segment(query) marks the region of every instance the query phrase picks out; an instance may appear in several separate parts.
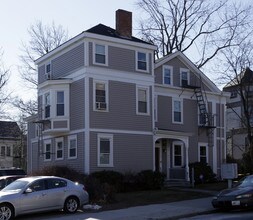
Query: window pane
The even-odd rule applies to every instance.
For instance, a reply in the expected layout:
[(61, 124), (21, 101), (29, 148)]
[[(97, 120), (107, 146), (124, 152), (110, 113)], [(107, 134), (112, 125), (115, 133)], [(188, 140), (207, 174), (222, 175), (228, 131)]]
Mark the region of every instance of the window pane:
[(64, 104), (57, 104), (57, 116), (63, 116), (64, 114)]
[(148, 101), (147, 100), (147, 91), (144, 89), (139, 89), (138, 92), (138, 100), (144, 102)]
[(104, 45), (100, 45), (96, 44), (96, 54), (100, 54), (105, 55), (105, 46)]
[(57, 103), (64, 103), (64, 92), (62, 91), (58, 91), (57, 94)]
[(105, 54), (106, 56), (105, 51), (105, 46), (101, 45), (96, 45), (95, 60), (96, 63), (100, 63), (105, 64)]
[(69, 141), (70, 146), (69, 147), (69, 156), (72, 157), (76, 157), (77, 153), (76, 155), (77, 145), (77, 143), (75, 139), (73, 139)]
[(179, 101), (174, 101), (174, 111), (177, 112), (181, 112), (181, 102)]
[(177, 166), (181, 166), (182, 165), (181, 156), (175, 156), (174, 159), (174, 165)]
[(202, 156), (206, 156), (206, 147), (204, 146), (200, 146), (200, 155)]
[(110, 140), (106, 139), (100, 139), (100, 153), (110, 153)]
[(109, 164), (110, 162), (110, 155), (108, 154), (100, 154), (100, 164)]
[(181, 145), (175, 145), (174, 148), (174, 154), (177, 155), (181, 155)]
[(171, 70), (168, 68), (164, 68), (164, 83), (167, 84), (171, 84)]
[(138, 69), (143, 70), (147, 70), (147, 66), (146, 55), (145, 53), (138, 52)]

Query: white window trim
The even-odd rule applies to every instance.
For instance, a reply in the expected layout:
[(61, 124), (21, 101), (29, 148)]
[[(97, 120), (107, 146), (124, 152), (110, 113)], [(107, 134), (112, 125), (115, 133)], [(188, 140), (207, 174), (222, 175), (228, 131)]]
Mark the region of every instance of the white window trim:
[[(42, 116), (45, 120), (45, 96), (48, 92), (50, 96), (50, 116), (48, 119), (56, 118), (58, 119), (65, 118), (69, 117), (69, 108), (70, 104), (69, 91), (69, 85), (65, 84), (63, 85), (54, 85), (54, 87), (46, 90), (42, 91), (41, 96), (42, 94), (42, 110), (43, 108)], [(64, 92), (64, 115), (60, 116), (57, 116), (56, 111), (57, 113), (57, 92), (59, 92), (62, 91)]]
[(208, 143), (198, 143), (198, 160), (200, 163), (200, 147), (205, 147), (206, 149), (206, 162), (209, 163), (209, 156), (208, 151), (209, 147), (208, 149)]
[(182, 72), (187, 72), (187, 77), (188, 85), (190, 85), (190, 70), (185, 68), (180, 68), (180, 86), (182, 86)]
[[(169, 65), (163, 65), (163, 74), (162, 72), (163, 77), (162, 80), (164, 85), (168, 85), (172, 86), (173, 84), (173, 67)], [(170, 69), (170, 84), (166, 84), (164, 80), (165, 76), (165, 69)]]
[[(144, 115), (149, 116), (150, 114), (150, 88), (147, 86), (143, 86), (137, 85), (136, 88), (136, 114), (139, 115)], [(147, 113), (142, 113), (138, 111), (138, 93), (139, 89), (146, 90), (147, 92)]]
[[(147, 52), (141, 51), (136, 51), (136, 71), (145, 72), (145, 73), (149, 72), (149, 57)], [(144, 53), (146, 56), (146, 65), (147, 63), (146, 68), (147, 66), (146, 70), (139, 69), (138, 66), (138, 53)]]
[[(109, 85), (108, 81), (98, 80), (93, 80), (93, 111), (102, 112), (109, 112), (109, 88), (108, 84)], [(106, 109), (96, 109), (96, 83), (100, 83), (105, 84), (105, 88), (106, 92), (105, 90), (106, 98)]]
[[(44, 161), (51, 161), (52, 159), (52, 154), (51, 156), (52, 150), (52, 144), (51, 140), (44, 140), (44, 153), (43, 151), (44, 155)], [(50, 144), (50, 159), (46, 159), (46, 145), (49, 144)]]
[[(76, 159), (77, 157), (77, 147), (78, 149), (77, 144), (78, 146), (77, 139), (77, 135), (70, 135), (72, 136), (68, 136), (68, 159)], [(76, 146), (75, 147), (76, 151), (76, 155), (73, 157), (70, 156), (70, 141), (72, 140), (76, 140)]]
[[(98, 146), (97, 153), (97, 163), (98, 167), (111, 167), (115, 166), (113, 164), (113, 135), (111, 134), (107, 134), (101, 133), (100, 135), (100, 132), (97, 136), (97, 148)], [(109, 139), (110, 143), (110, 151), (109, 164), (101, 164), (100, 161), (100, 139), (101, 139), (104, 138)]]
[[(183, 110), (183, 99), (173, 98), (172, 99), (172, 123), (177, 124), (183, 124), (184, 119)], [(174, 121), (174, 101), (178, 101), (182, 104), (180, 104), (181, 108), (181, 122)]]
[[(172, 156), (173, 154), (172, 158), (173, 162), (172, 160), (172, 166), (176, 168), (178, 168), (184, 166), (184, 149), (183, 145), (184, 146), (183, 142), (179, 141), (175, 141), (173, 142), (173, 146), (172, 150), (173, 150)], [(181, 166), (175, 166), (175, 145), (180, 145), (181, 147)]]
[[(63, 160), (64, 158), (64, 138), (62, 137), (60, 138), (56, 138), (55, 141), (55, 160)], [(57, 157), (58, 145), (59, 142), (62, 142), (62, 157), (60, 158)]]
[[(106, 45), (102, 43), (97, 42), (93, 42), (93, 64), (95, 65), (108, 66), (108, 45)], [(105, 47), (105, 64), (101, 63), (97, 63), (96, 60), (96, 45), (100, 45)]]

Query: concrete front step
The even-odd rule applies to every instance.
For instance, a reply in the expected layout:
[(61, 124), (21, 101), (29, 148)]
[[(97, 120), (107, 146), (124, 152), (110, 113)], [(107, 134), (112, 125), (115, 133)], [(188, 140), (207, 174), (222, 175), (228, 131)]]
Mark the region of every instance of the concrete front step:
[(166, 180), (164, 184), (165, 187), (170, 187), (179, 186), (190, 187), (191, 185), (192, 184), (188, 181), (184, 180)]

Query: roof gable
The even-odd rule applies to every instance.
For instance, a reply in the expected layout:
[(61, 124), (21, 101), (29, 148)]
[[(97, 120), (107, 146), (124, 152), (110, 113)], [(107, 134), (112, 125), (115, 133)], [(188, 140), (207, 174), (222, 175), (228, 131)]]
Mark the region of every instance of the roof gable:
[(0, 121), (0, 138), (18, 138), (20, 136), (21, 132), (19, 127), (16, 122), (4, 121)]
[(189, 60), (189, 58), (185, 56), (182, 52), (178, 51), (174, 53), (173, 53), (155, 61), (155, 69), (161, 66), (175, 58), (177, 58), (182, 62), (183, 62), (185, 66), (191, 70), (197, 77), (202, 79), (202, 83), (204, 83), (212, 92), (216, 92), (220, 93), (221, 92), (217, 86), (198, 68), (197, 68), (193, 62)]

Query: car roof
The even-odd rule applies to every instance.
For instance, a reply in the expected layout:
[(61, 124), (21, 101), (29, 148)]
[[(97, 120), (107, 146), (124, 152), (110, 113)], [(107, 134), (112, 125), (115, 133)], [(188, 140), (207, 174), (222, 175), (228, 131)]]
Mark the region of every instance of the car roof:
[(29, 181), (30, 182), (35, 180), (42, 179), (55, 178), (67, 180), (61, 177), (53, 176), (30, 176), (28, 177), (21, 178), (21, 180)]

